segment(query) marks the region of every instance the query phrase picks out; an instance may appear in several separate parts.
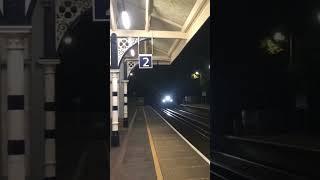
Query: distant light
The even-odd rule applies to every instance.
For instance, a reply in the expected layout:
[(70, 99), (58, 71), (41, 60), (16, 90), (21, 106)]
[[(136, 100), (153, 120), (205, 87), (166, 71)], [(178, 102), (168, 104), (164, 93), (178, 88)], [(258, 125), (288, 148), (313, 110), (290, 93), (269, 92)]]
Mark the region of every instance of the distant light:
[(162, 100), (162, 103), (173, 102), (173, 100), (171, 96), (170, 95), (166, 95)]
[(210, 69), (210, 65), (208, 65), (209, 70)]
[(64, 39), (64, 43), (68, 45), (70, 45), (72, 42), (72, 37), (70, 36), (66, 36)]
[(198, 79), (200, 77), (200, 73), (197, 71), (193, 73), (192, 72), (191, 77), (193, 79)]
[(165, 100), (168, 101), (170, 101), (171, 97), (167, 95), (166, 97), (165, 95)]
[(129, 29), (131, 25), (130, 19), (129, 15), (127, 11), (122, 11), (121, 16), (122, 19), (122, 23), (125, 29)]
[(133, 73), (131, 73), (128, 75), (133, 76)]
[(273, 37), (274, 40), (277, 41), (284, 41), (285, 40), (285, 36), (280, 32), (276, 32)]
[(132, 49), (130, 50), (130, 54), (133, 58), (135, 56), (135, 52), (134, 49)]
[(318, 12), (317, 15), (317, 19), (320, 24), (320, 12)]

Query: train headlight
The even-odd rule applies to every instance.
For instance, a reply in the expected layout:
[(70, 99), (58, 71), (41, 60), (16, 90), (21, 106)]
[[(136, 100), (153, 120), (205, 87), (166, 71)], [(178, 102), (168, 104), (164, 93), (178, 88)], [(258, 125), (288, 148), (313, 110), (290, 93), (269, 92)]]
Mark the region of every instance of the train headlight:
[(173, 102), (173, 98), (172, 100), (171, 96), (168, 95), (166, 96), (162, 99), (162, 103), (169, 103)]

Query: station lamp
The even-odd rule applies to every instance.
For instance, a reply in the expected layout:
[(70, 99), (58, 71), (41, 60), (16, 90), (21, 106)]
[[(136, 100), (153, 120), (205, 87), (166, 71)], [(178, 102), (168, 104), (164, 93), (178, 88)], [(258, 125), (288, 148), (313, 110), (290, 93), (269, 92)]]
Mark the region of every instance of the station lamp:
[(127, 11), (122, 11), (121, 14), (122, 23), (125, 29), (129, 29), (131, 25), (131, 23), (129, 15)]
[(133, 58), (135, 56), (135, 52), (134, 49), (132, 49), (130, 50), (130, 54)]
[(274, 33), (273, 38), (275, 41), (284, 41), (285, 39), (285, 35), (284, 37), (283, 33), (279, 32), (275, 32), (277, 33)]
[(200, 78), (200, 73), (197, 71), (191, 74), (192, 79), (196, 79)]
[(70, 45), (72, 42), (72, 37), (70, 36), (66, 36), (63, 41), (65, 41), (63, 42), (67, 45)]

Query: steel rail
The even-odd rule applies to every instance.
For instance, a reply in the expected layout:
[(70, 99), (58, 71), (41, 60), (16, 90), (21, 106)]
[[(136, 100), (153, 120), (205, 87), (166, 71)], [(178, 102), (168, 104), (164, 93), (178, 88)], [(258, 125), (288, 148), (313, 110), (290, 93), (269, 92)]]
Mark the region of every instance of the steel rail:
[(196, 132), (207, 139), (208, 141), (210, 138), (210, 133), (209, 131), (198, 126), (178, 116), (171, 112), (164, 109), (161, 109), (161, 111), (167, 115), (185, 125), (186, 125), (191, 128)]

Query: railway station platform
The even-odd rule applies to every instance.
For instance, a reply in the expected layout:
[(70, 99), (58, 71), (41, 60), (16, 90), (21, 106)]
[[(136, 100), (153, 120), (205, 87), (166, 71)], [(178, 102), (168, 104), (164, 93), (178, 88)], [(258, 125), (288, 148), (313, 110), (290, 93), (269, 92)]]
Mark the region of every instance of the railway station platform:
[(119, 132), (122, 133), (122, 137), (120, 141), (121, 146), (111, 148), (111, 179), (114, 180), (165, 180), (205, 180), (210, 178), (209, 167), (209, 163), (197, 151), (197, 149), (177, 131), (155, 110), (149, 106), (138, 106), (134, 114), (129, 114), (130, 124), (128, 129)]

